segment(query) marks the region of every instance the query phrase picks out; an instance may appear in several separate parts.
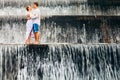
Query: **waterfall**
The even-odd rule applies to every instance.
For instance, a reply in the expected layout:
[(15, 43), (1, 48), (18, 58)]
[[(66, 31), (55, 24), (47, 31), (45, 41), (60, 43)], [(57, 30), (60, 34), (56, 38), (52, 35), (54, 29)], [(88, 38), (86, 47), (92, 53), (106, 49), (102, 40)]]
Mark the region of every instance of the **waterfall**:
[[(120, 10), (120, 4), (119, 6), (120, 1), (109, 0), (0, 0), (0, 80), (120, 80), (120, 42), (120, 16), (119, 18)], [(26, 23), (27, 21), (25, 17), (26, 13), (25, 7), (32, 4), (36, 1), (39, 3), (39, 7), (41, 14), (45, 17), (41, 21), (40, 31), (41, 35), (40, 44), (38, 45), (24, 45), (25, 41), (25, 37)]]
[[(41, 21), (41, 28), (40, 26), (41, 38), (40, 43), (44, 44), (49, 43), (107, 43), (119, 43), (120, 41), (120, 23), (119, 25), (120, 20), (118, 16), (112, 17), (114, 16), (106, 17), (106, 19), (103, 15), (103, 17), (96, 17), (96, 18), (93, 16), (89, 17), (85, 16), (54, 16), (52, 17), (46, 18)], [(0, 36), (1, 38), (0, 43), (3, 44), (24, 44), (25, 42), (25, 32), (26, 24), (25, 26), (26, 21), (25, 19), (18, 17), (10, 17), (7, 19), (6, 19), (7, 17), (2, 17), (4, 18), (0, 18), (0, 23), (1, 21), (0, 28)]]
[(107, 5), (109, 6), (102, 5), (104, 6), (98, 5), (90, 5), (89, 2), (91, 0), (35, 0), (31, 1), (31, 0), (6, 0), (1, 0), (0, 2), (1, 6), (0, 11), (0, 39), (1, 37), (0, 43), (3, 44), (12, 44), (10, 43), (19, 44), (24, 44), (25, 42), (25, 26), (26, 21), (25, 16), (26, 12), (25, 8), (29, 3), (30, 5), (35, 1), (36, 1), (41, 5), (39, 6), (41, 13), (46, 18), (42, 19), (40, 31), (41, 33), (41, 39), (40, 43), (86, 43), (119, 43), (120, 41), (120, 23), (119, 25), (120, 20), (118, 15), (119, 15), (120, 7), (115, 5)]
[(40, 6), (41, 13), (46, 17), (46, 16), (61, 15), (119, 15), (120, 13), (120, 7), (118, 6), (111, 5), (109, 6), (92, 5), (89, 5), (89, 0), (1, 0), (0, 3), (0, 13), (1, 11), (0, 17), (3, 16), (21, 16), (25, 15), (25, 7), (28, 5), (33, 5), (31, 4), (35, 1), (39, 2)]
[(120, 76), (120, 45), (114, 44), (92, 44), (94, 45), (88, 44), (89, 45), (84, 44), (78, 45), (70, 44), (56, 45), (58, 44), (52, 45), (40, 45), (36, 46), (32, 45), (28, 46), (22, 45), (1, 45), (0, 50), (0, 75), (1, 80), (118, 80), (120, 79), (119, 74)]

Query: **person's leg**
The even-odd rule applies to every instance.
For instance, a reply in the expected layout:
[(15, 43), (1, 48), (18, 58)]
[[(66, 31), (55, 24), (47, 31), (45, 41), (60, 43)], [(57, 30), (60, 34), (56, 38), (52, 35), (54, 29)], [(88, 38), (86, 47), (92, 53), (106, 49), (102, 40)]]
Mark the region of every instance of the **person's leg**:
[(35, 32), (34, 35), (35, 33), (35, 43), (33, 44), (38, 44), (39, 42), (39, 32)]
[(40, 32), (37, 34), (39, 34), (38, 36), (39, 38), (39, 42), (41, 38)]
[(33, 24), (33, 28), (35, 37), (35, 43), (33, 44), (39, 44), (39, 40), (40, 36), (39, 31), (39, 25), (37, 24)]
[(30, 37), (31, 39), (30, 35), (26, 41), (26, 44), (30, 44)]
[(30, 43), (31, 37), (31, 33), (30, 31), (30, 36), (29, 34), (27, 41), (26, 39), (26, 44), (30, 44), (31, 42)]

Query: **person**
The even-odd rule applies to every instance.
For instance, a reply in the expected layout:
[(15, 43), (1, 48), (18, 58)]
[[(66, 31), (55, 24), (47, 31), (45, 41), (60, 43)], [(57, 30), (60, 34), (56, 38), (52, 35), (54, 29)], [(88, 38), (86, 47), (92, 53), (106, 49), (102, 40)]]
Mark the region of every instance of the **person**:
[(32, 7), (31, 6), (27, 6), (26, 8), (27, 12), (26, 18), (27, 17), (26, 30), (26, 44), (30, 44), (30, 41), (31, 37), (34, 37), (33, 31), (32, 27), (33, 29), (33, 23), (31, 18), (30, 17), (32, 11)]
[(35, 43), (33, 44), (39, 44), (40, 33), (39, 32), (40, 22), (40, 18), (41, 14), (40, 16), (40, 11), (38, 7), (39, 6), (37, 2), (34, 2), (33, 7), (32, 14), (30, 14), (30, 18), (32, 19), (33, 25), (33, 30), (35, 38)]

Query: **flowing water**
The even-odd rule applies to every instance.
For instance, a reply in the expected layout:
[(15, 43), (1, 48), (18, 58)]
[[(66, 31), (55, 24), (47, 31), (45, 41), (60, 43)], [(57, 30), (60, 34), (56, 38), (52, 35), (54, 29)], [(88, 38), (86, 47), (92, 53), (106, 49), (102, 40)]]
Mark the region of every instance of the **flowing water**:
[[(108, 6), (93, 5), (89, 5), (87, 0), (35, 0), (39, 2), (40, 6), (41, 14), (46, 18), (42, 19), (40, 31), (41, 33), (41, 39), (40, 43), (101, 43), (106, 42), (113, 43), (120, 42), (120, 26), (119, 21), (120, 23), (119, 15), (120, 7), (112, 5)], [(25, 42), (25, 27), (26, 21), (25, 16), (26, 12), (25, 8), (29, 3), (30, 5), (35, 1), (27, 0), (2, 0), (0, 2), (1, 5), (0, 10), (0, 36), (1, 38), (0, 43), (5, 44), (9, 44), (13, 43), (18, 44), (24, 44)]]
[[(41, 28), (40, 26), (41, 38), (40, 43), (76, 43), (106, 43), (104, 42), (111, 43), (119, 43), (120, 41), (120, 32), (120, 20), (118, 16), (112, 17), (99, 17), (102, 19), (92, 17), (88, 17), (86, 20), (87, 17), (77, 16), (52, 16), (54, 17), (45, 18), (45, 19), (41, 21)], [(8, 17), (10, 18), (6, 20), (7, 17), (3, 17), (5, 18), (1, 18), (0, 23), (1, 28), (0, 29), (0, 36), (1, 38), (0, 43), (3, 44), (13, 44), (11, 43), (18, 44), (24, 44), (25, 42), (25, 38), (26, 24), (25, 26), (26, 21), (25, 19), (18, 17)], [(109, 18), (111, 19), (108, 19)]]
[[(99, 4), (97, 5), (88, 3), (92, 0), (0, 0), (0, 80), (120, 80), (120, 43), (120, 16), (119, 18), (120, 10), (120, 5), (104, 5)], [(40, 29), (41, 35), (40, 45), (23, 45), (25, 42), (26, 21), (25, 16), (26, 12), (25, 7), (32, 4), (35, 1), (39, 2), (40, 8), (41, 13), (45, 18), (41, 20), (41, 25)]]
[(2, 45), (0, 48), (0, 53), (1, 51), (0, 58), (0, 76), (1, 80), (119, 80), (120, 78), (120, 45), (114, 44), (89, 44), (87, 45), (83, 44), (79, 45), (75, 44), (57, 45), (56, 44), (54, 45), (50, 44), (52, 45), (40, 45), (36, 46), (32, 45), (30, 46), (18, 45)]

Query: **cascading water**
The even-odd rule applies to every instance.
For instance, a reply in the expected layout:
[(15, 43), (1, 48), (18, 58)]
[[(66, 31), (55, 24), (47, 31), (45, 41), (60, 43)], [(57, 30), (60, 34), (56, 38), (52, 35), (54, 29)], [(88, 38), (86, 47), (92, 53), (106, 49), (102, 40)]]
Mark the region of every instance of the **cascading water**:
[[(112, 0), (109, 2), (108, 0), (104, 0), (104, 5), (100, 4), (100, 0), (0, 0), (0, 80), (120, 80), (120, 43), (120, 16), (119, 18), (120, 10), (120, 6), (115, 3), (117, 5), (111, 5)], [(41, 20), (41, 29), (40, 27), (41, 36), (40, 45), (23, 45), (25, 42), (25, 26), (26, 22), (25, 15), (26, 14), (25, 7), (28, 5), (34, 3), (32, 2), (37, 1), (40, 5), (40, 9), (41, 13), (45, 18)], [(106, 2), (109, 3), (110, 4), (106, 4)]]
[[(120, 20), (118, 16), (113, 17), (113, 16), (108, 17), (111, 19), (107, 19), (107, 17), (97, 17), (96, 19), (93, 15), (93, 17), (88, 17), (89, 19), (86, 19), (87, 17), (77, 16), (55, 16), (53, 17), (45, 18), (45, 19), (41, 21), (41, 26), (40, 30), (41, 34), (41, 38), (40, 42), (44, 44), (45, 43), (106, 43), (104, 42), (111, 43), (119, 43), (120, 41), (120, 23), (119, 25)], [(6, 20), (7, 17), (3, 18), (2, 17), (0, 23), (1, 21), (0, 36), (1, 38), (0, 43), (5, 44), (9, 44), (13, 43), (18, 44), (24, 44), (25, 40), (25, 24), (26, 20), (18, 17), (19, 18), (14, 17), (10, 17), (8, 18), (10, 19)]]
[(1, 64), (0, 69), (0, 76), (1, 80), (119, 80), (120, 78), (120, 53), (120, 45), (114, 44), (106, 44), (90, 45), (92, 44), (86, 45), (83, 44), (79, 45), (70, 44), (68, 45), (51, 45), (27, 46), (20, 46), (12, 45), (6, 46), (2, 45), (0, 48), (1, 53), (0, 56), (0, 60)]
[[(120, 29), (119, 26), (120, 26), (119, 22), (120, 22), (119, 16), (118, 16), (120, 12), (119, 7), (120, 6), (113, 6), (115, 5), (107, 6), (102, 6), (102, 7), (98, 5), (89, 5), (87, 0), (42, 0), (40, 1), (38, 0), (39, 4), (40, 2), (40, 7), (41, 13), (45, 18), (46, 19), (42, 19), (41, 28), (41, 43), (87, 43), (95, 43), (110, 42), (114, 43), (116, 42), (120, 42), (120, 32), (119, 34)], [(2, 0), (4, 1), (0, 1), (1, 6), (0, 11), (0, 36), (1, 38), (0, 43), (4, 43), (9, 44), (9, 43), (22, 44), (25, 42), (25, 25), (26, 21), (25, 16), (26, 11), (25, 8), (28, 4), (31, 4), (35, 1), (28, 0), (22, 1), (18, 0), (12, 1), (14, 0), (8, 1), (10, 0)], [(16, 3), (19, 2), (21, 3)], [(104, 16), (107, 15), (109, 16)], [(24, 1), (24, 5), (23, 3)]]

